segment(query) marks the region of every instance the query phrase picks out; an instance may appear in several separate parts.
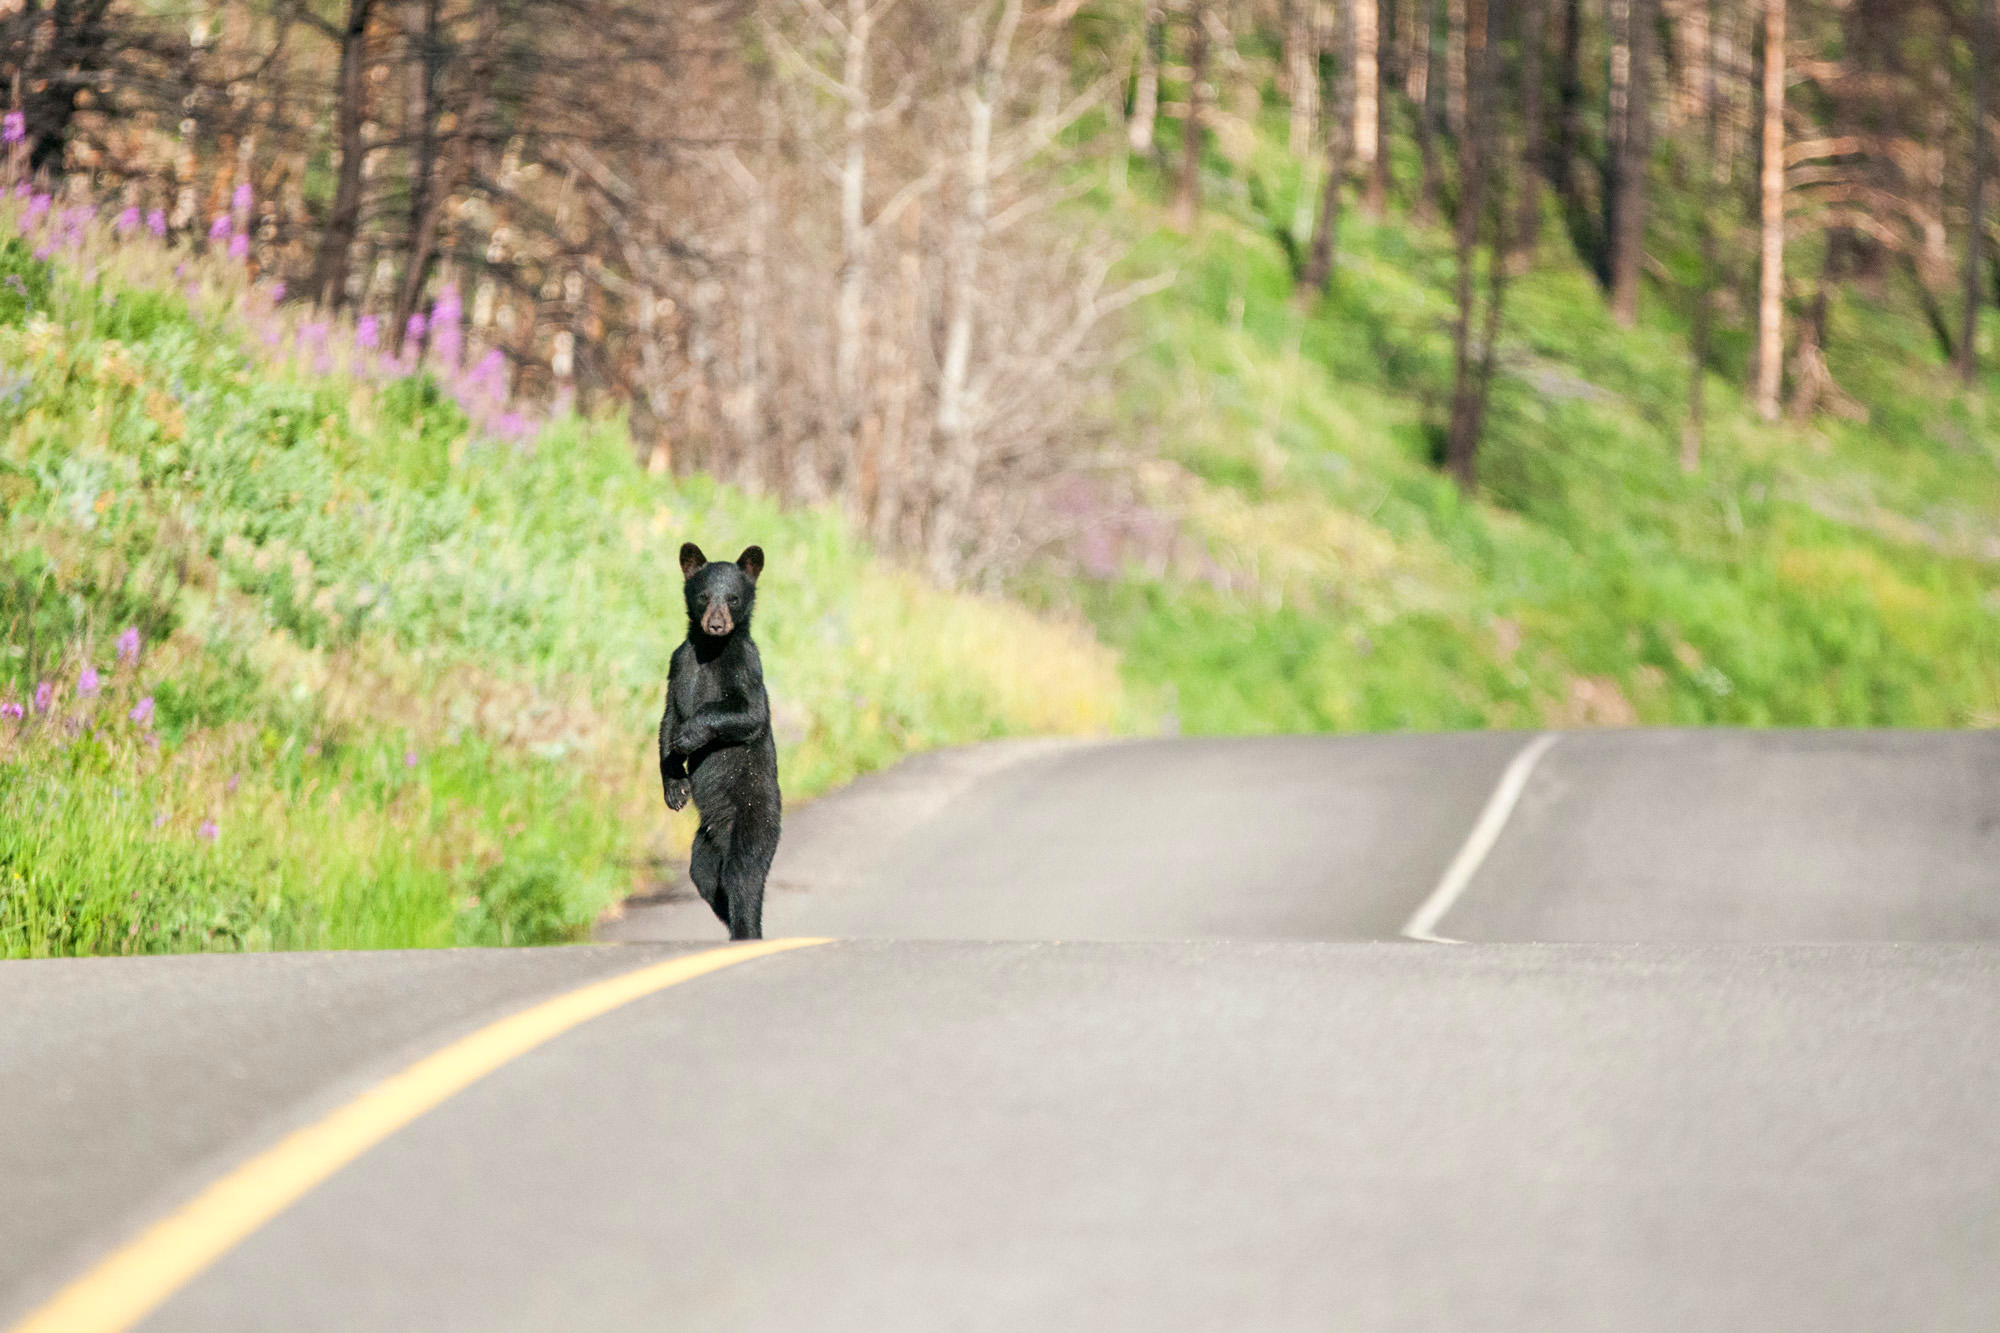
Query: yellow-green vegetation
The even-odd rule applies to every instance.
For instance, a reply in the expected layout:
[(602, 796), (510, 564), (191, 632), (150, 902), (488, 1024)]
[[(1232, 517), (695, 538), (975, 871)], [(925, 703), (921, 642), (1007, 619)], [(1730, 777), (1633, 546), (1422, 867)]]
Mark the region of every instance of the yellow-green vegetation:
[[(1210, 208), (1192, 237), (1164, 230), (1166, 181), (1141, 162), (1116, 206), (1100, 180), (1097, 202), (1138, 240), (1134, 269), (1176, 264), (1181, 281), (1138, 313), (1146, 350), (1128, 381), (1126, 419), (1155, 433), (1164, 462), (1149, 478), (1153, 502), (1182, 521), (1174, 549), (1131, 554), (1123, 574), (1104, 582), (1040, 586), (1050, 602), (1078, 601), (1123, 654), (1129, 676), (1192, 732), (1617, 724), (1988, 726), (2000, 719), (2000, 376), (1964, 393), (1899, 285), (1836, 293), (1827, 344), (1831, 371), (1854, 405), (1773, 426), (1755, 419), (1741, 391), (1752, 334), (1749, 310), (1724, 292), (1707, 388), (1711, 423), (1697, 470), (1680, 466), (1689, 366), (1685, 280), (1695, 271), (1692, 221), (1659, 207), (1647, 246), (1657, 261), (1636, 328), (1620, 328), (1569, 247), (1552, 205), (1533, 265), (1511, 287), (1478, 495), (1466, 498), (1435, 466), (1449, 409), (1452, 258), (1448, 236), (1393, 209), (1378, 223), (1348, 204), (1332, 293), (1298, 307), (1281, 232), (1290, 224), (1296, 177), (1275, 111), (1257, 136), (1221, 137), (1205, 172)], [(1819, 270), (1816, 241), (1793, 247), (1796, 273)], [(1993, 364), (1996, 328), (1989, 311), (1981, 352)], [(1755, 285), (1748, 255), (1729, 261)], [(1178, 160), (1170, 124), (1162, 158)]]
[(12, 956), (227, 948), (380, 947), (573, 939), (692, 835), (692, 812), (667, 819), (651, 749), (666, 662), (685, 627), (675, 550), (691, 537), (719, 556), (759, 541), (769, 554), (755, 630), (767, 665), (787, 794), (794, 801), (916, 749), (1019, 732), (1104, 732), (1120, 723), (1117, 662), (1084, 631), (1002, 602), (940, 592), (873, 559), (834, 514), (793, 512), (698, 479), (680, 483), (638, 469), (616, 423), (556, 422), (522, 445), (486, 440), (425, 376), (370, 380), (298, 371), (251, 350), (264, 338), (290, 345), (293, 321), (218, 267), (198, 265), (185, 291), (164, 251), (93, 235), (81, 253), (44, 263), (16, 242), (0, 253), (0, 625), (0, 953)]

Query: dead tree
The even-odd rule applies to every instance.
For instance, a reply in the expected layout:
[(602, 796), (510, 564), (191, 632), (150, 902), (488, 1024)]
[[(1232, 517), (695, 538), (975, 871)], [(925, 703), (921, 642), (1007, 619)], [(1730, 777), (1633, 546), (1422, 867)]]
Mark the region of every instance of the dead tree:
[(1193, 230), (1200, 206), (1200, 163), (1203, 136), (1202, 103), (1207, 73), (1210, 40), (1207, 28), (1206, 0), (1189, 0), (1188, 12), (1189, 36), (1189, 77), (1184, 125), (1182, 162), (1174, 199), (1175, 224), (1183, 231)]
[[(1477, 485), (1477, 453), (1482, 438), (1495, 368), (1507, 269), (1505, 178), (1497, 92), (1499, 15), (1488, 8), (1488, 0), (1466, 0), (1468, 109), (1466, 129), (1459, 142), (1460, 194), (1454, 237), (1457, 263), (1453, 336), (1454, 381), (1445, 460), (1452, 477), (1469, 494)], [(1486, 233), (1486, 292), (1482, 306), (1477, 275), (1481, 233)]]
[(1971, 140), (1967, 202), (1968, 226), (1964, 263), (1962, 319), (1958, 350), (1958, 370), (1968, 388), (1976, 382), (1978, 372), (1977, 327), (1981, 296), (1980, 268), (1984, 239), (1984, 199), (1989, 150), (1986, 117), (1994, 35), (1993, 0), (1973, 0), (1975, 12), (1972, 47)]
[(1765, 0), (1761, 189), (1761, 255), (1758, 315), (1757, 371), (1754, 400), (1758, 411), (1766, 421), (1778, 420), (1783, 357), (1782, 335), (1785, 175), (1785, 54), (1786, 0)]

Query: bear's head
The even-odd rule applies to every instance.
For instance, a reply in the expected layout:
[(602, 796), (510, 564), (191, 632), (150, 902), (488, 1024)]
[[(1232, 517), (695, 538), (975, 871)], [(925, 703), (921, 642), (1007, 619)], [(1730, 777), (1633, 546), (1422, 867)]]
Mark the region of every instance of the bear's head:
[(695, 543), (684, 543), (680, 551), (680, 563), (685, 581), (684, 589), (690, 630), (712, 638), (726, 638), (739, 629), (748, 629), (754, 604), (757, 580), (765, 562), (760, 546), (748, 546), (735, 562), (709, 562)]

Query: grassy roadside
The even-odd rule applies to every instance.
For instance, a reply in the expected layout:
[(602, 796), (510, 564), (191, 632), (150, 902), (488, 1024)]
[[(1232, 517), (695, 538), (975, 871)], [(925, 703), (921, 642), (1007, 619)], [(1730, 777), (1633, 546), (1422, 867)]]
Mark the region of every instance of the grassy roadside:
[(638, 470), (617, 426), (562, 419), (517, 445), (485, 436), (427, 375), (359, 378), (278, 359), (303, 330), (229, 270), (93, 232), (47, 263), (16, 242), (1, 257), (0, 368), (0, 625), (0, 955), (540, 942), (572, 938), (691, 836), (691, 814), (667, 820), (649, 753), (664, 665), (682, 629), (675, 548), (691, 536), (717, 555), (758, 540), (770, 555), (757, 629), (773, 691), (787, 795), (795, 800), (917, 749), (1015, 732), (1104, 732), (1124, 720), (1116, 661), (1083, 630), (998, 601), (943, 594), (873, 560), (835, 515), (791, 512), (698, 479), (679, 484)]

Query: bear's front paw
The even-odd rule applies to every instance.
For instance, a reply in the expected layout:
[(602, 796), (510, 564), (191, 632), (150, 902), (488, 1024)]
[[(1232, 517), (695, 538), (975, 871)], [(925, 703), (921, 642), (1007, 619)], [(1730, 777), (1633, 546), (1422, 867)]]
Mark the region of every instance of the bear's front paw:
[(676, 753), (684, 755), (694, 755), (706, 747), (712, 739), (709, 728), (701, 722), (691, 721), (682, 724), (675, 733), (673, 740), (673, 747)]
[(686, 807), (691, 797), (691, 785), (687, 778), (671, 778), (664, 781), (664, 794), (666, 803), (670, 810), (679, 811)]

